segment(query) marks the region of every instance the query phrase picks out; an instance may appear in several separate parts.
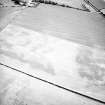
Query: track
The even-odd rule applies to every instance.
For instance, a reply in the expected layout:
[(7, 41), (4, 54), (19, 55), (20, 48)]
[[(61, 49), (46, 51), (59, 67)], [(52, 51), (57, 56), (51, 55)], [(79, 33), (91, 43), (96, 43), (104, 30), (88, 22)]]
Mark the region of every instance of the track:
[(100, 103), (105, 104), (105, 102), (102, 101), (98, 99), (85, 95), (73, 90), (71, 90), (62, 86), (56, 84), (43, 79), (29, 74), (29, 73), (24, 72), (9, 66), (2, 63), (0, 63), (0, 65), (4, 66), (8, 68), (10, 68), (10, 69), (23, 74), (35, 79), (39, 80), (46, 83), (54, 86), (58, 88), (62, 89), (66, 91), (71, 92), (78, 95), (89, 99)]

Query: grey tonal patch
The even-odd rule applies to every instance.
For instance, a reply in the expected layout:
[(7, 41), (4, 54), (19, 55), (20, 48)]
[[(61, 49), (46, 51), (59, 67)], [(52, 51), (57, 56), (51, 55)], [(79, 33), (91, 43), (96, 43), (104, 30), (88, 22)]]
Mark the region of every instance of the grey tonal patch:
[[(16, 79), (15, 76), (14, 76), (8, 72), (5, 68), (0, 67), (0, 105), (5, 105), (3, 103), (6, 96), (8, 92), (9, 87), (15, 80)], [(12, 76), (11, 77), (11, 75), (12, 75)], [(13, 79), (13, 77), (14, 77), (14, 78)]]
[[(105, 86), (105, 58), (102, 58), (101, 55), (99, 55), (97, 60), (97, 57), (94, 57), (94, 56), (98, 51), (97, 49), (94, 53), (94, 49), (86, 48), (81, 48), (76, 58), (76, 62), (79, 64), (79, 68), (78, 70), (79, 74), (82, 78), (87, 79), (88, 83), (91, 83), (87, 85), (91, 85), (90, 84), (92, 85), (99, 86)], [(98, 61), (99, 58), (101, 62), (99, 64), (99, 61)]]
[[(48, 43), (48, 38), (46, 36), (42, 35), (39, 33), (34, 32), (23, 28), (10, 25), (10, 26), (1, 33), (0, 46), (0, 53), (4, 55), (12, 58), (16, 60), (18, 60), (23, 63), (29, 64), (32, 68), (33, 69), (38, 70), (36, 69), (41, 70), (52, 75), (56, 74), (55, 73), (54, 68), (48, 59), (44, 56), (43, 51), (42, 52), (40, 51), (41, 53), (42, 54), (38, 53), (37, 52), (38, 49), (39, 51), (41, 48), (46, 50), (46, 47)], [(13, 28), (13, 33), (12, 30), (12, 26)], [(19, 30), (19, 31), (17, 30), (18, 28)]]
[(55, 75), (55, 71), (53, 67), (50, 63), (51, 62), (43, 62), (40, 60), (36, 58), (35, 60), (30, 60), (32, 59), (28, 60), (22, 59), (23, 58), (14, 53), (9, 51), (1, 51), (0, 53), (4, 55), (12, 58), (20, 61), (24, 63), (26, 63), (30, 65), (33, 69), (37, 70), (41, 70), (52, 75)]

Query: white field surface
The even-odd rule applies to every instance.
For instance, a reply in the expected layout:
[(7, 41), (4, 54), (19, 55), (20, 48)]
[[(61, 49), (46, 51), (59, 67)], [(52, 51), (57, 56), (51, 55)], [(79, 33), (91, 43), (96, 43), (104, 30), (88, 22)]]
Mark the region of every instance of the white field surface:
[(93, 14), (81, 11), (76, 11), (78, 10), (64, 8), (56, 6), (40, 5), (36, 8), (28, 8), (23, 11), (15, 18), (13, 22), (6, 27), (0, 34), (0, 62), (12, 67), (20, 70), (47, 80), (54, 83), (90, 96), (101, 100), (105, 101), (105, 51), (102, 49), (105, 48), (105, 39), (104, 35), (105, 31), (104, 26), (105, 28), (105, 19), (96, 13)]
[(36, 8), (28, 8), (22, 11), (18, 17), (16, 17), (12, 23), (30, 29), (34, 31), (36, 31), (51, 35), (52, 36), (58, 37), (64, 39), (77, 42), (87, 46), (95, 47), (99, 47), (100, 48), (105, 49), (105, 39), (104, 35), (105, 31), (105, 18), (104, 18), (100, 15), (97, 13), (91, 13), (78, 10), (72, 9), (73, 8), (68, 8), (57, 6), (47, 5), (41, 4)]
[(37, 32), (15, 25), (10, 24), (0, 33), (0, 62), (14, 68), (30, 74), (60, 85), (66, 88), (72, 89), (79, 92), (104, 101), (105, 99), (105, 54), (104, 50), (101, 50), (94, 48), (89, 47), (79, 44), (65, 40), (45, 34)]
[(12, 70), (6, 67), (0, 65), (0, 105), (103, 105), (103, 104), (93, 101), (84, 97), (82, 97), (78, 95), (66, 91), (56, 87), (43, 82), (36, 79), (30, 78), (30, 77), (25, 75)]

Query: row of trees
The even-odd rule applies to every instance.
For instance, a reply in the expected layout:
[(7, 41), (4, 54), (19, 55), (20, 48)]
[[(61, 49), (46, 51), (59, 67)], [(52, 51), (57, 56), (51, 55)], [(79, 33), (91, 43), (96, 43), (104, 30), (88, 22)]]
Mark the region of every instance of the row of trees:
[[(62, 3), (58, 0), (32, 0), (34, 2), (38, 2), (48, 4), (61, 6), (66, 7), (71, 7), (69, 5), (65, 5), (65, 3)], [(11, 0), (14, 1), (16, 3), (23, 2), (24, 3), (30, 1), (30, 0)]]
[(60, 3), (59, 1), (59, 4), (57, 0), (33, 0), (34, 2), (38, 2), (48, 4), (61, 6), (66, 7), (71, 7), (68, 5), (63, 4), (65, 3)]

